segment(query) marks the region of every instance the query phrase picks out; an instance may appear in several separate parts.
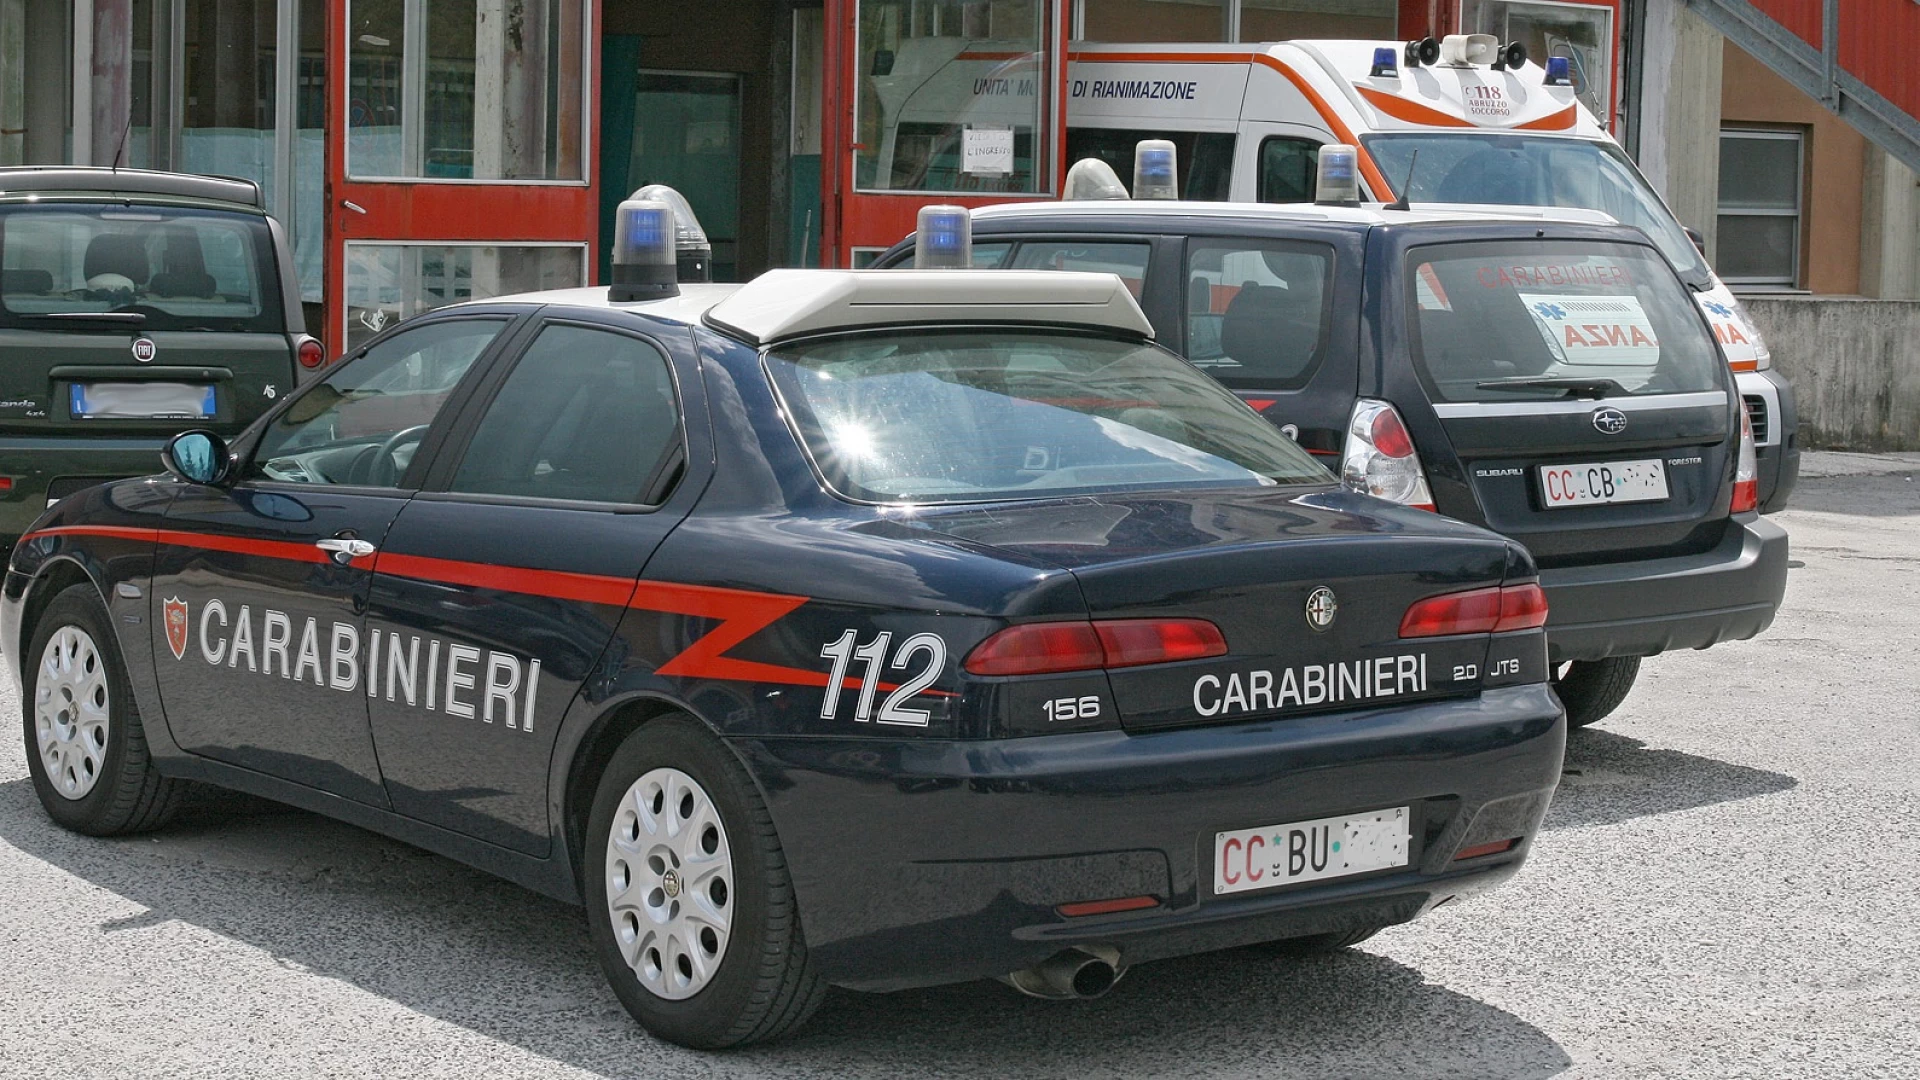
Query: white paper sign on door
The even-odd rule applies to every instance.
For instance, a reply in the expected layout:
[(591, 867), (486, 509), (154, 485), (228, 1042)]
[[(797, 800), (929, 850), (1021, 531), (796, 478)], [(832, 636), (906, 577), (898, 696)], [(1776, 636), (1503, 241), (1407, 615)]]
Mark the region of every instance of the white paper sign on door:
[(1014, 155), (1014, 133), (1011, 129), (969, 128), (962, 132), (962, 172), (973, 175), (1007, 175), (1013, 173)]

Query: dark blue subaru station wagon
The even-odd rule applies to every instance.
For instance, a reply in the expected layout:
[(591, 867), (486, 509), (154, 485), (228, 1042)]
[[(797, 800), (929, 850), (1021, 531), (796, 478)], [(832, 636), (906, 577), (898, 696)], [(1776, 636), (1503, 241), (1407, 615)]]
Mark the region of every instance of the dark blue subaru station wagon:
[(1097, 996), (1134, 963), (1255, 942), (1333, 949), (1509, 878), (1527, 856), (1559, 776), (1566, 725), (1546, 681), (1545, 606), (1534, 562), (1521, 546), (1483, 529), (1352, 492), (1236, 397), (1162, 347), (1123, 284), (1109, 274), (779, 271), (742, 287), (674, 286), (671, 252), (613, 300), (605, 287), (454, 306), (400, 325), (228, 442), (196, 430), (169, 443), (166, 474), (92, 488), (36, 521), (13, 552), (0, 605), (0, 641), (21, 689), (33, 785), (50, 816), (80, 833), (107, 835), (161, 827), (192, 780), (242, 789), (361, 824), (584, 906), (599, 959), (622, 1002), (656, 1036), (709, 1049), (777, 1036), (803, 1023), (830, 984), (879, 990), (996, 976), (1043, 998)]
[[(1751, 427), (1720, 347), (1681, 279), (1647, 235), (1593, 211), (1504, 207), (1367, 207), (1112, 200), (1017, 204), (972, 211), (971, 264), (980, 267), (1112, 272), (1126, 280), (1165, 344), (1223, 383), (1356, 490), (1484, 526), (1524, 543), (1539, 563), (1552, 614), (1547, 629), (1555, 686), (1576, 728), (1604, 718), (1626, 698), (1645, 656), (1756, 636), (1770, 624), (1785, 592), (1788, 537), (1759, 513), (1760, 486)], [(909, 238), (877, 260), (879, 267), (905, 265), (918, 249)]]

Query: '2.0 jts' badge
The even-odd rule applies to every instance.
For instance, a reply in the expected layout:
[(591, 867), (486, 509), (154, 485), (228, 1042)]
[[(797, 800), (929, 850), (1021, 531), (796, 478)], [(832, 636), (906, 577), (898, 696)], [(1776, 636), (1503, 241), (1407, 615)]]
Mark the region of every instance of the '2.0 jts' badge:
[(183, 659), (188, 641), (188, 603), (177, 597), (169, 597), (164, 600), (163, 607), (164, 628), (168, 645), (176, 659)]

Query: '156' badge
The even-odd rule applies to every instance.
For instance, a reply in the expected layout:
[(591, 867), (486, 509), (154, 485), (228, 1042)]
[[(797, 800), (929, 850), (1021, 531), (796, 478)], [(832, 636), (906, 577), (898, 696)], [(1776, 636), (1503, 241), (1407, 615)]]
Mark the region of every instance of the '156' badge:
[(188, 641), (188, 603), (177, 597), (167, 597), (163, 605), (164, 627), (168, 644), (176, 659), (183, 659)]

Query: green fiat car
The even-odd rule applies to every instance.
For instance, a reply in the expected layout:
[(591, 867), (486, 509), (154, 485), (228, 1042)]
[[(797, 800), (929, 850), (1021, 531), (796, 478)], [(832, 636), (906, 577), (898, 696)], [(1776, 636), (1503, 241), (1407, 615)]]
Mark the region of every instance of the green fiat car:
[(306, 332), (289, 241), (280, 224), (267, 215), (259, 187), (249, 181), (122, 169), (31, 166), (0, 169), (0, 550), (6, 550), (53, 501), (101, 482), (158, 471), (158, 451), (169, 436), (188, 427), (235, 434), (325, 363), (322, 346)]

